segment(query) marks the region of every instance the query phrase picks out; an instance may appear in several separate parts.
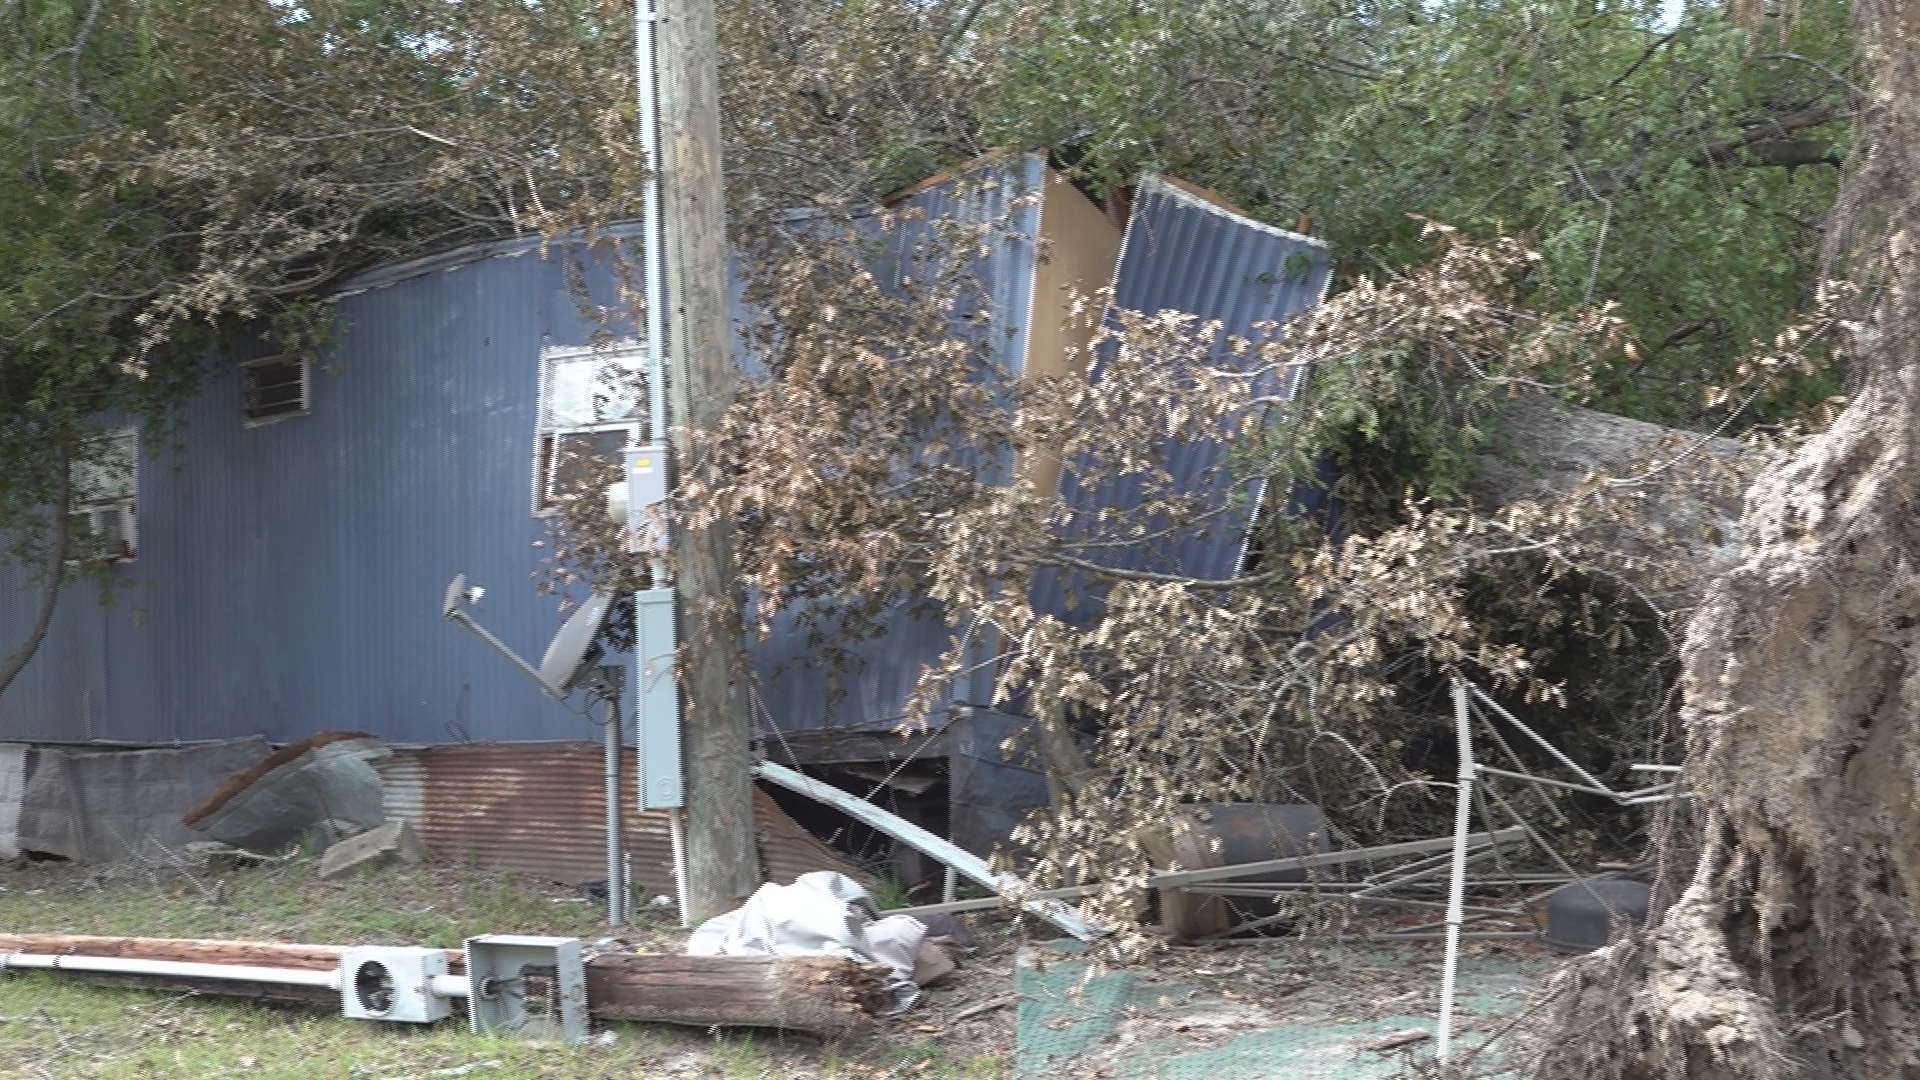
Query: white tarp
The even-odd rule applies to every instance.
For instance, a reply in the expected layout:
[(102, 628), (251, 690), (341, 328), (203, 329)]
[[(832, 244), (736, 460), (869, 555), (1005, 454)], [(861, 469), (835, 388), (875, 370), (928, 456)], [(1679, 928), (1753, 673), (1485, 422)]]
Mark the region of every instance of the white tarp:
[(690, 938), (686, 954), (700, 956), (747, 955), (833, 955), (887, 966), (891, 973), (887, 981), (893, 1000), (892, 1012), (906, 1011), (918, 1001), (920, 994), (913, 977), (917, 956), (927, 931), (924, 925), (910, 916), (878, 917), (877, 905), (858, 883), (838, 872), (818, 871), (800, 875), (791, 885), (764, 884), (740, 908), (705, 921)]

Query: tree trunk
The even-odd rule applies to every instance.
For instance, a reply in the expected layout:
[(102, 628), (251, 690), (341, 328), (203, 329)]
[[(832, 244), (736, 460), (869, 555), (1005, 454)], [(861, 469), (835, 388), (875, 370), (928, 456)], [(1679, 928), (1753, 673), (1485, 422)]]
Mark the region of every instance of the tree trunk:
[(7, 689), (36, 653), (49, 628), (64, 580), (66, 556), (71, 525), (69, 510), (71, 479), (68, 458), (60, 453), (57, 462), (56, 497), (42, 578), (40, 599), (34, 620), (26, 638), (16, 650), (0, 658), (0, 696), (4, 696)]
[(1689, 785), (1696, 795), (1702, 853), (1690, 884), (1657, 928), (1565, 971), (1528, 1075), (1551, 1078), (1920, 1077), (1920, 618), (1920, 201), (1920, 0), (1858, 0), (1855, 13), (1872, 87), (1859, 127), (1863, 158), (1839, 205), (1835, 226), (1862, 228), (1860, 279), (1873, 287), (1847, 350), (1860, 388), (1833, 428), (1806, 444), (1789, 467), (1759, 479), (1746, 499), (1743, 560), (1710, 588), (1683, 647)]
[(1708, 583), (1739, 561), (1741, 493), (1752, 479), (1752, 457), (1737, 440), (1706, 436), (1558, 402), (1530, 393), (1505, 402), (1499, 417), (1500, 444), (1496, 452), (1478, 455), (1467, 492), (1482, 513), (1522, 500), (1546, 501), (1572, 494), (1596, 472), (1619, 481), (1611, 493), (1632, 500), (1631, 513), (1619, 518), (1604, 517), (1583, 529), (1577, 540), (1617, 553), (1624, 561), (1609, 567), (1664, 614), (1688, 613), (1699, 605)]

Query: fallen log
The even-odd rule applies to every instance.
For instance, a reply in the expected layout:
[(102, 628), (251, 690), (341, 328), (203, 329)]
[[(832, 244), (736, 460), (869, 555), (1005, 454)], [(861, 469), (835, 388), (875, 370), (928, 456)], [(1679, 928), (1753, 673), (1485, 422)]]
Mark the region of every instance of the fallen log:
[[(878, 969), (836, 957), (696, 957), (680, 955), (606, 954), (586, 963), (588, 1011), (598, 1018), (709, 1026), (773, 1027), (836, 1037), (869, 1029), (889, 999)], [(316, 971), (337, 969), (343, 946), (268, 942), (40, 934), (0, 934), (0, 968), (8, 954), (101, 957)], [(338, 992), (231, 980), (194, 979), (189, 977), (74, 972), (65, 976), (98, 983), (316, 1003), (337, 1002)], [(447, 950), (450, 974), (465, 974), (465, 955), (459, 950)]]
[[(106, 957), (309, 970), (331, 970), (337, 967), (344, 946), (270, 942), (40, 934), (0, 934), (0, 961), (9, 953)], [(466, 966), (463, 951), (447, 950), (449, 974), (463, 974)]]
[(1594, 474), (1614, 478), (1607, 488), (1620, 502), (1618, 519), (1597, 521), (1579, 538), (1642, 564), (1628, 568), (1623, 575), (1661, 607), (1672, 612), (1697, 606), (1702, 588), (1739, 557), (1742, 493), (1763, 462), (1741, 443), (1573, 406), (1529, 393), (1502, 404), (1497, 445), (1478, 456), (1466, 493), (1482, 513), (1522, 501), (1549, 501), (1572, 494)]
[(836, 1037), (869, 1030), (889, 999), (878, 971), (844, 958), (811, 956), (764, 957), (607, 954), (592, 959), (586, 970), (588, 1009), (596, 1018), (709, 1026), (774, 1027)]

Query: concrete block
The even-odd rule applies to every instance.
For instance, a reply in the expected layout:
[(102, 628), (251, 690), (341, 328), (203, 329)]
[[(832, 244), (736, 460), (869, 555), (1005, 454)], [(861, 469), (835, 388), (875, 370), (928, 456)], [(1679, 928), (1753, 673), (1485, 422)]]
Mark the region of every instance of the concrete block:
[(342, 841), (327, 849), (319, 864), (318, 875), (321, 879), (335, 878), (357, 868), (382, 865), (394, 861), (409, 865), (417, 863), (425, 856), (425, 849), (410, 822), (392, 821), (377, 828)]

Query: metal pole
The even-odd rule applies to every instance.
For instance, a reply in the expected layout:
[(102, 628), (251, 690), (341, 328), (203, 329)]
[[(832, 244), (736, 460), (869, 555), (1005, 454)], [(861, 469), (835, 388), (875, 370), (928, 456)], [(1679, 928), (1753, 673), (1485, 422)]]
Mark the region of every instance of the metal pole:
[[(662, 163), (658, 118), (658, 72), (657, 39), (659, 17), (656, 0), (636, 0), (636, 51), (639, 133), (647, 174), (643, 182), (643, 270), (649, 418), (648, 442), (664, 447), (669, 439), (666, 382), (665, 273), (660, 174)], [(683, 828), (679, 809), (670, 812), (670, 832), (676, 899), (683, 927), (689, 923)], [(642, 811), (646, 808), (643, 723), (636, 714), (636, 789)], [(650, 563), (651, 584), (655, 590), (671, 588), (667, 559), (656, 557)], [(649, 680), (636, 697), (637, 709), (653, 685), (650, 677), (653, 657), (642, 658), (642, 677)], [(666, 652), (666, 678), (670, 685), (677, 676), (671, 649)]]
[(1471, 819), (1471, 792), (1476, 769), (1472, 754), (1467, 692), (1463, 680), (1455, 679), (1452, 685), (1455, 706), (1459, 764), (1453, 857), (1446, 921), (1446, 940), (1439, 1013), (1435, 1043), (1437, 1060), (1443, 1064), (1448, 1060), (1459, 945), (1463, 912), (1466, 865), (1467, 841)]
[(618, 694), (611, 694), (607, 696), (604, 751), (605, 796), (606, 800), (608, 921), (611, 927), (623, 927), (628, 923), (627, 900), (625, 883), (620, 796), (621, 721)]
[(657, 118), (656, 67), (655, 45), (658, 19), (654, 0), (636, 0), (636, 45), (639, 133), (647, 173), (642, 190), (644, 241), (642, 249), (646, 324), (647, 377), (649, 412), (649, 442), (660, 443), (666, 440), (667, 412), (664, 388), (665, 358), (665, 328), (663, 292), (664, 267), (661, 249), (660, 207), (660, 150)]
[[(657, 66), (656, 45), (658, 22), (655, 0), (636, 0), (636, 50), (639, 133), (646, 173), (642, 191), (643, 242), (641, 248), (645, 313), (646, 381), (649, 412), (647, 443), (664, 446), (668, 438), (664, 294), (664, 261), (660, 213), (660, 149), (657, 104)], [(670, 587), (666, 559), (654, 558), (650, 567), (653, 588)]]

